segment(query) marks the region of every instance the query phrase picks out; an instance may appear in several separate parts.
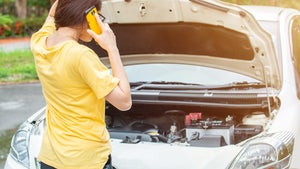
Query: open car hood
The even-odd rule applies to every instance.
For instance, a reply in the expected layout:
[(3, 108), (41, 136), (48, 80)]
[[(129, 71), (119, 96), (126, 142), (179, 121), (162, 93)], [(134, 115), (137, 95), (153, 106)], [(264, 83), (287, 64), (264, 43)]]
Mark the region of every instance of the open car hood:
[[(243, 9), (235, 5), (218, 1), (210, 0), (103, 0), (102, 13), (117, 36), (117, 42), (124, 64), (134, 64), (142, 61), (136, 57), (144, 57), (142, 62), (146, 63), (153, 62), (181, 62), (191, 64), (213, 67), (228, 70), (249, 76), (265, 83), (270, 87), (280, 88), (280, 75), (271, 36), (260, 27), (252, 15)], [(96, 50), (100, 57), (107, 55), (103, 50)]]

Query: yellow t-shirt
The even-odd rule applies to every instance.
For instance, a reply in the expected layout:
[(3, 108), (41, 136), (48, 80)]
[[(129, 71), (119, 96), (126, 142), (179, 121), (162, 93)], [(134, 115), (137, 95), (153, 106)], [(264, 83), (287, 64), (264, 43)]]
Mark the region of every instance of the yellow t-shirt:
[(105, 101), (104, 97), (112, 91), (117, 85), (119, 80), (111, 75), (109, 71), (100, 61), (97, 55), (91, 49), (72, 40), (66, 41), (52, 47), (46, 48), (46, 38), (55, 31), (55, 25), (53, 20), (47, 20), (41, 29), (31, 37), (31, 49), (34, 55), (38, 76), (41, 83), (47, 107), (46, 112), (46, 117), (47, 127), (44, 134), (40, 153), (38, 158), (45, 163), (59, 169), (102, 169), (111, 151), (111, 147), (109, 141), (109, 134), (107, 131), (105, 121)]

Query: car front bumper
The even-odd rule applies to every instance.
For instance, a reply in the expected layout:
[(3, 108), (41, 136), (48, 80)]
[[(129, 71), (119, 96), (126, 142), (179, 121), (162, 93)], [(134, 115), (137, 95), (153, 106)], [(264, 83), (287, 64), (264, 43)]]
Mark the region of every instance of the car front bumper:
[(5, 169), (28, 169), (19, 163), (9, 155), (8, 155), (4, 168)]

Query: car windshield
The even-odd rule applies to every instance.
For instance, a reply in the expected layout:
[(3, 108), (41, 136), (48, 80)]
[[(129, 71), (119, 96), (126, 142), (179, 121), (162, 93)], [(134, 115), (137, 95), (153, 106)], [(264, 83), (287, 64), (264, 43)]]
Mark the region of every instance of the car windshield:
[(191, 84), (212, 85), (220, 85), (238, 82), (247, 82), (251, 83), (252, 82), (256, 83), (260, 81), (257, 81), (256, 79), (232, 72), (224, 70), (212, 68), (201, 66), (182, 64), (168, 64), (164, 63), (156, 64), (151, 63), (151, 64), (127, 65), (125, 68), (128, 78), (131, 83), (138, 82), (174, 82)]

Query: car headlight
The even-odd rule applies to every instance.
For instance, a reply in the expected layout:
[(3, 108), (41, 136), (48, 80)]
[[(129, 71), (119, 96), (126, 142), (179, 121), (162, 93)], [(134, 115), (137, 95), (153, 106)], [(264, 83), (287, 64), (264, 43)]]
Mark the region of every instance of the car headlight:
[(32, 125), (28, 122), (27, 121), (20, 125), (20, 126), (16, 132), (12, 139), (10, 151), (10, 155), (18, 162), (24, 166), (24, 167), (29, 168), (29, 154), (28, 150), (29, 140), (29, 135), (32, 128)]
[(246, 145), (244, 149), (238, 156), (232, 164), (230, 168), (233, 169), (254, 169), (252, 168), (259, 169), (283, 169), (289, 167), (293, 149), (294, 142), (294, 138), (293, 134), (286, 132), (281, 132), (279, 133), (268, 134), (250, 141)]

